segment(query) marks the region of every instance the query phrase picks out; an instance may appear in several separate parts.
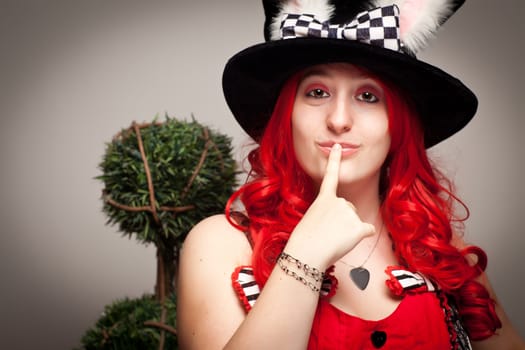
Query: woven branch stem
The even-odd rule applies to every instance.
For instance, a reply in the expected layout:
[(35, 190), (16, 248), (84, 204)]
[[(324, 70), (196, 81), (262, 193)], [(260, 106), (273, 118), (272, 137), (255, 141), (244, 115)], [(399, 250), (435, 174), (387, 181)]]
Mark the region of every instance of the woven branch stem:
[(146, 156), (142, 139), (139, 125), (135, 122), (133, 122), (132, 126), (135, 132), (137, 140), (140, 153), (142, 158), (147, 179), (148, 188), (150, 200), (150, 204), (151, 212), (156, 223), (159, 224), (160, 220), (157, 214), (155, 203), (155, 199), (154, 190), (151, 174)]
[[(111, 199), (109, 195), (104, 195), (104, 201), (108, 204), (115, 207), (126, 211), (135, 212), (139, 212), (146, 211), (151, 212), (152, 210), (150, 206), (137, 206), (139, 207), (125, 205), (118, 202), (112, 199)], [(179, 213), (184, 212), (195, 209), (195, 205), (185, 205), (187, 206), (172, 207), (162, 206), (158, 209), (161, 211), (167, 211), (175, 213)]]
[(177, 334), (177, 330), (174, 328), (170, 326), (163, 323), (158, 322), (154, 321), (145, 321), (144, 324), (146, 326), (153, 327), (165, 330), (166, 331), (175, 335)]
[(141, 123), (137, 123), (135, 120), (132, 124), (132, 126), (127, 129), (123, 130), (119, 132), (113, 136), (113, 140), (116, 140), (126, 138), (132, 133), (132, 129), (134, 132), (134, 126), (138, 127), (140, 129), (146, 128), (151, 126), (153, 125), (157, 126), (161, 126), (165, 123), (159, 122), (150, 123), (152, 122)]
[[(157, 255), (158, 267), (158, 296), (160, 300), (161, 306), (161, 312), (160, 323), (165, 325), (166, 319), (166, 310), (165, 306), (166, 292), (166, 270), (167, 266), (165, 266), (164, 256), (162, 254), (162, 250), (157, 247), (157, 251), (158, 257)], [(161, 329), (159, 344), (159, 350), (164, 350), (165, 336), (165, 330)]]
[(158, 282), (158, 288), (157, 293), (158, 301), (163, 305), (165, 301), (166, 295), (166, 281), (165, 274), (166, 268), (165, 264), (164, 257), (160, 248), (157, 248), (158, 274), (158, 278), (157, 284)]
[(204, 139), (206, 142), (202, 153), (198, 163), (191, 176), (186, 186), (183, 190), (181, 195), (181, 199), (185, 198), (185, 197), (197, 175), (198, 175), (202, 167), (207, 156), (208, 150), (212, 142), (209, 138), (209, 133), (207, 128), (203, 128), (203, 133)]

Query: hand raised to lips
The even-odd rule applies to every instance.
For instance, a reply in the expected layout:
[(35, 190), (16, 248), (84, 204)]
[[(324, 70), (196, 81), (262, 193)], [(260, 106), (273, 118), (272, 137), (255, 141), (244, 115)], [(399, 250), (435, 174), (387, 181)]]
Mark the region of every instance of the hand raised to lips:
[(304, 256), (310, 258), (305, 260), (312, 264), (317, 263), (320, 268), (328, 267), (351, 250), (364, 238), (371, 235), (375, 232), (375, 226), (371, 224), (361, 221), (352, 203), (341, 197), (336, 196), (339, 180), (339, 171), (343, 151), (340, 144), (335, 143), (330, 151), (324, 177), (317, 197), (305, 214), (292, 233), (286, 249), (288, 253), (299, 258)]

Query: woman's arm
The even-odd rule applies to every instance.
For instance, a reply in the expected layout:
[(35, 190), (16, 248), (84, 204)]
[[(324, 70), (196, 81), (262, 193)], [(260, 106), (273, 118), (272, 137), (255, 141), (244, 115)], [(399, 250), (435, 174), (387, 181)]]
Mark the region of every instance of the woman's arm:
[(179, 344), (182, 349), (222, 349), (237, 328), (243, 321), (245, 314), (234, 292), (230, 276), (236, 265), (246, 264), (250, 248), (243, 234), (233, 229), (223, 216), (214, 216), (204, 220), (193, 228), (186, 238), (182, 248), (179, 263), (179, 274), (177, 284), (177, 328)]
[(277, 266), (271, 275), (252, 310), (246, 315), (232, 286), (231, 275), (236, 267), (250, 263), (251, 249), (243, 233), (233, 229), (223, 216), (214, 216), (203, 221), (191, 231), (185, 242), (181, 253), (178, 285), (177, 322), (179, 344), (182, 349), (269, 349), (273, 348), (300, 349), (306, 348), (313, 318), (318, 300), (318, 294), (286, 274)]

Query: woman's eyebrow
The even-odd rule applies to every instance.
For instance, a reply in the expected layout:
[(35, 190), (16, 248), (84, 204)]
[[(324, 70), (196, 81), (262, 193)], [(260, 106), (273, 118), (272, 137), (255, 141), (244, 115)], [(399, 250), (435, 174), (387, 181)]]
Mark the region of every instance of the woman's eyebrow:
[(310, 68), (312, 69), (307, 69), (302, 75), (300, 80), (302, 81), (313, 76), (327, 77), (331, 76), (330, 75), (326, 70), (318, 68)]

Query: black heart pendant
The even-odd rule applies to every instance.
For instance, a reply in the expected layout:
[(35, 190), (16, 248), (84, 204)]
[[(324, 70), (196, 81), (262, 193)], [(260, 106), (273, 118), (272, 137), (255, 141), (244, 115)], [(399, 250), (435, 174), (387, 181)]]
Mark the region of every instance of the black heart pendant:
[(371, 340), (375, 348), (379, 348), (383, 346), (385, 344), (387, 336), (385, 332), (383, 331), (374, 331), (371, 335)]
[(362, 267), (357, 267), (350, 270), (350, 277), (359, 289), (364, 290), (367, 286), (369, 282), (370, 278), (370, 274), (368, 270)]

